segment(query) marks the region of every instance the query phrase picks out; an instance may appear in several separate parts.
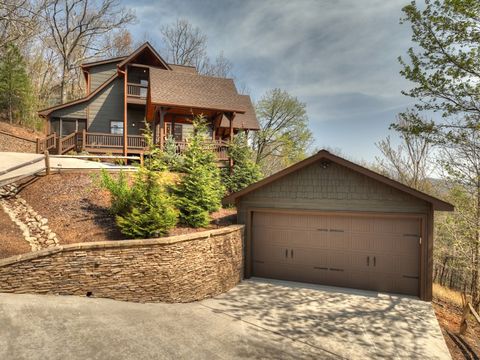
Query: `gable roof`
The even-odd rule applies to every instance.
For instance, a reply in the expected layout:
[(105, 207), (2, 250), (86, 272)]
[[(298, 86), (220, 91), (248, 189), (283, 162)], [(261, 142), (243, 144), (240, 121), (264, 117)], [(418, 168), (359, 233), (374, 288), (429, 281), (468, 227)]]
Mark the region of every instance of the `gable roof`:
[(180, 65), (169, 63), (169, 65), (173, 71), (182, 72), (193, 74), (198, 74), (198, 72), (195, 66), (184, 65)]
[(90, 100), (107, 86), (114, 80), (115, 80), (119, 74), (115, 73), (102, 84), (88, 95), (85, 97), (75, 100), (62, 104), (57, 105), (47, 108), (38, 111), (39, 116), (44, 117), (48, 116), (54, 111), (62, 109), (71, 106), (86, 102)]
[(137, 49), (131, 54), (123, 59), (117, 66), (121, 68), (130, 62), (143, 52), (146, 51), (150, 51), (155, 58), (168, 70), (173, 70), (170, 66), (158, 53), (148, 42), (145, 42), (144, 44)]
[(94, 61), (81, 64), (81, 67), (84, 68), (88, 68), (93, 67), (99, 65), (107, 64), (112, 63), (119, 62), (126, 58), (126, 56), (121, 56), (119, 57), (111, 58), (107, 59)]
[[(246, 95), (239, 95), (239, 101), (243, 103), (246, 109), (245, 113), (237, 113), (234, 119), (232, 124), (234, 128), (239, 129), (259, 130), (260, 126), (256, 116), (255, 110), (251, 101), (250, 96)], [(223, 115), (220, 123), (220, 127), (228, 128), (230, 125), (229, 119), (224, 115)]]
[(151, 103), (157, 105), (174, 106), (231, 112), (244, 113), (248, 110), (248, 106), (242, 96), (238, 94), (234, 83), (232, 79), (207, 76), (182, 72), (164, 70), (150, 67), (150, 90)]
[(233, 204), (238, 199), (281, 178), (321, 160), (326, 159), (343, 166), (396, 189), (417, 198), (425, 201), (433, 205), (434, 210), (447, 211), (454, 211), (454, 206), (449, 203), (407, 186), (399, 182), (342, 158), (332, 154), (325, 150), (321, 150), (316, 154), (287, 168), (282, 170), (239, 191), (231, 194), (223, 199), (223, 204)]

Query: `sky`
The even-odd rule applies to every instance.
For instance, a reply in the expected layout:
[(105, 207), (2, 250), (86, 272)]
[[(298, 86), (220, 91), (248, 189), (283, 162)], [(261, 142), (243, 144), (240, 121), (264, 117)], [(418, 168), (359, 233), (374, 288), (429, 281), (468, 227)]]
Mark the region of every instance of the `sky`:
[(258, 101), (269, 89), (278, 88), (285, 90), (306, 104), (310, 127), (315, 138), (314, 149), (330, 148), (354, 160), (372, 162), (379, 152), (374, 144), (388, 135), (395, 137), (394, 131), (388, 129), (398, 113), (412, 105), (412, 100), (400, 93), (411, 85), (399, 75), (400, 67), (397, 58), (405, 55), (408, 48), (412, 45), (409, 24), (400, 24), (402, 6), (408, 5), (409, 0), (239, 0), (235, 1), (227, 0), (123, 0), (125, 6), (135, 11), (138, 21), (129, 28), (136, 40), (148, 39), (162, 55), (161, 27), (182, 18), (199, 27), (207, 36), (208, 53), (213, 58), (221, 51), (233, 64), (233, 71), (238, 87), (246, 87), (253, 101)]

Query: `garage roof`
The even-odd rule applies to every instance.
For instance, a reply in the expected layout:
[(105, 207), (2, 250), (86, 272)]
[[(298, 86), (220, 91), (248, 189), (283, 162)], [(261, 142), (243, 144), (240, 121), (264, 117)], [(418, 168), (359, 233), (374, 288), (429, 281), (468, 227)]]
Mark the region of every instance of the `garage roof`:
[(434, 210), (447, 211), (454, 211), (454, 206), (449, 203), (407, 186), (399, 182), (342, 158), (332, 154), (325, 150), (321, 150), (316, 154), (287, 168), (280, 171), (262, 180), (251, 185), (240, 191), (231, 194), (223, 199), (223, 204), (233, 204), (238, 199), (253, 191), (263, 187), (283, 177), (321, 160), (328, 160), (343, 166), (378, 181), (432, 204)]

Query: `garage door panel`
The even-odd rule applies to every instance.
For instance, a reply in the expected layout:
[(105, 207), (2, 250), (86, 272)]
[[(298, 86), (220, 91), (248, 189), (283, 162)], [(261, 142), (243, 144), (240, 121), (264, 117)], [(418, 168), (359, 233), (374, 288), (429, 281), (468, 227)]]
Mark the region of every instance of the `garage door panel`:
[(254, 275), (288, 280), (309, 282), (335, 286), (341, 286), (414, 295), (418, 295), (419, 253), (418, 235), (420, 231), (420, 220), (413, 218), (405, 218), (345, 215), (326, 216), (307, 214), (294, 214), (254, 213), (252, 225), (253, 259), (262, 261), (254, 265)]
[[(261, 243), (264, 243), (288, 246), (291, 244), (292, 239), (297, 235), (295, 231), (291, 230), (274, 228), (270, 227), (260, 226), (254, 230), (253, 235), (256, 238), (261, 238), (265, 240)], [(255, 243), (254, 246), (258, 246), (258, 243)]]
[(420, 244), (419, 242), (420, 236), (416, 235), (397, 235), (395, 238), (396, 252), (402, 254), (407, 255), (411, 254), (417, 250)]
[(371, 234), (369, 233), (351, 233), (351, 249), (354, 250), (369, 250), (374, 249), (374, 240)]
[(285, 262), (289, 259), (286, 257), (287, 248), (283, 246), (271, 245), (263, 245), (255, 247), (254, 256), (254, 261), (258, 261)]

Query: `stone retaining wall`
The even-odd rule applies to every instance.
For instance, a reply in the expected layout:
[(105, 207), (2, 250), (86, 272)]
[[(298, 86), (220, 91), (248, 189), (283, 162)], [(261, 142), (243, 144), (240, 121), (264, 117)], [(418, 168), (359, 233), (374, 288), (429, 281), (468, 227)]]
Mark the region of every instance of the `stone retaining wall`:
[(36, 141), (14, 135), (0, 130), (0, 152), (17, 152), (36, 153)]
[(242, 225), (233, 225), (220, 229), (160, 239), (111, 241), (66, 245), (0, 260), (0, 292), (75, 295), (100, 297), (139, 302), (188, 302), (202, 299), (222, 293), (235, 286), (243, 277), (243, 233), (244, 229)]

